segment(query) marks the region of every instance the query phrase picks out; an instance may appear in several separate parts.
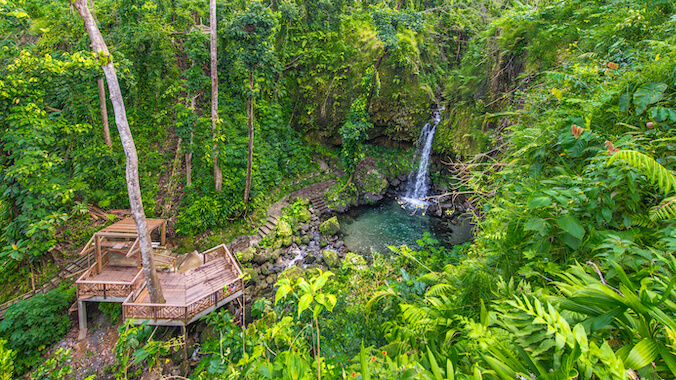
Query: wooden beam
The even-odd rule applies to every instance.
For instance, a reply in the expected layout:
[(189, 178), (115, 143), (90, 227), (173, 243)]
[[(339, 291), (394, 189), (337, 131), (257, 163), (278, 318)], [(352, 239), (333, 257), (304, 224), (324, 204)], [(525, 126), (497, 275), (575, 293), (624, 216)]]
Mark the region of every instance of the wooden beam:
[(100, 273), (102, 272), (102, 268), (101, 247), (101, 238), (97, 233), (95, 240), (95, 252), (98, 272)]
[(166, 221), (163, 221), (161, 225), (161, 233), (160, 231), (161, 244), (162, 246), (166, 246), (166, 225), (167, 225)]
[(78, 340), (82, 340), (86, 337), (87, 331), (87, 324), (86, 307), (86, 303), (82, 300), (78, 300), (78, 313), (79, 329)]

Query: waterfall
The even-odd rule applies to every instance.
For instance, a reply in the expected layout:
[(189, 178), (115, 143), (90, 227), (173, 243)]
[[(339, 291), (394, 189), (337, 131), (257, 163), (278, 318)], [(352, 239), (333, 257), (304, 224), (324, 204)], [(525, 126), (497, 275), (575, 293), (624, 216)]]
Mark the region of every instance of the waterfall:
[(404, 201), (413, 206), (418, 207), (423, 207), (427, 205), (427, 202), (421, 199), (426, 197), (429, 189), (428, 182), (428, 172), (432, 148), (432, 144), (436, 128), (440, 121), (440, 110), (433, 112), (431, 123), (426, 123), (422, 130), (418, 142), (418, 150), (420, 155), (418, 167), (416, 171), (412, 171), (409, 175), (406, 192), (404, 197)]

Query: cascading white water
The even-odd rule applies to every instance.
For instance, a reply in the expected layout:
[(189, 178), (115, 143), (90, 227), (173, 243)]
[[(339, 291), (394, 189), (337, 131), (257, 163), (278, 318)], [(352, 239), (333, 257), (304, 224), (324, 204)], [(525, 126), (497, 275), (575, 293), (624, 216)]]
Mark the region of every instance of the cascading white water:
[(437, 111), (432, 114), (432, 121), (424, 126), (418, 141), (418, 149), (420, 153), (418, 168), (416, 171), (412, 171), (409, 175), (406, 192), (403, 198), (404, 202), (415, 207), (423, 207), (427, 205), (427, 202), (423, 200), (427, 195), (429, 189), (428, 184), (428, 172), (433, 140), (436, 128), (441, 119), (440, 112)]

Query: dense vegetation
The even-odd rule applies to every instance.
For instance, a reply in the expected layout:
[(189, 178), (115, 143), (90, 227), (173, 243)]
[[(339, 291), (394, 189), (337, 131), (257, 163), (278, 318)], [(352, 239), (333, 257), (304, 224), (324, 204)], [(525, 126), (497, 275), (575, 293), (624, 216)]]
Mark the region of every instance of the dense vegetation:
[[(175, 231), (191, 247), (204, 231), (218, 239), (240, 231), (253, 231), (268, 205), (288, 190), (291, 182), (316, 171), (319, 158), (342, 164), (337, 193), (353, 187), (353, 173), (372, 150), (367, 141), (383, 135), (391, 142), (413, 142), (434, 102), (447, 108), (434, 145), (448, 166), (434, 177), (450, 189), (467, 195), (478, 228), (474, 243), (446, 249), (426, 235), (413, 247), (398, 247), (374, 255), (370, 264), (354, 254), (331, 272), (306, 271), (300, 279), (280, 280), (276, 299), (258, 299), (252, 309), (257, 319), (242, 332), (225, 313), (214, 313), (206, 319), (216, 333), (201, 346), (205, 355), (191, 376), (195, 378), (321, 378), (656, 379), (676, 377), (676, 257), (676, 135), (676, 5), (670, 0), (551, 0), (512, 2), (496, 0), (380, 1), (219, 1), (219, 117), (214, 138), (209, 116), (208, 35), (202, 32), (201, 20), (208, 20), (208, 2), (195, 0), (102, 0), (94, 2), (97, 18), (116, 65), (141, 163), (141, 183), (148, 216), (177, 216)], [(114, 137), (110, 149), (102, 137), (96, 80), (102, 76), (79, 19), (70, 12), (68, 1), (0, 0), (0, 73), (0, 168), (3, 177), (0, 187), (0, 280), (26, 285), (33, 271), (49, 273), (55, 249), (63, 239), (78, 244), (88, 233), (86, 204), (109, 208), (127, 208), (123, 153)], [(50, 338), (62, 335), (62, 319), (24, 335), (27, 309), (40, 316), (42, 297), (15, 306), (0, 327), (0, 375), (27, 372)], [(117, 349), (122, 377), (131, 366), (147, 367), (176, 347), (177, 341), (159, 342), (143, 326), (123, 328)], [(253, 105), (255, 134), (250, 199), (243, 200), (247, 168), (249, 100)], [(223, 191), (215, 192), (212, 168), (215, 149), (223, 172)], [(67, 307), (69, 296), (61, 290), (49, 296), (53, 310)], [(184, 154), (192, 155), (192, 183), (185, 183)], [(241, 32), (254, 23), (264, 30), (254, 39)], [(342, 151), (326, 146), (342, 141)]]

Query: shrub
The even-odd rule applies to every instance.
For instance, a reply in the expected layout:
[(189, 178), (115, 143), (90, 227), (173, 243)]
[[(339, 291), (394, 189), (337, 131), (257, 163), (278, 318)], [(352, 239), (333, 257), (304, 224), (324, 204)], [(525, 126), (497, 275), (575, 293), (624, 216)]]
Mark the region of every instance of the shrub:
[(69, 307), (74, 298), (75, 290), (62, 287), (43, 294), (38, 294), (33, 297), (12, 305), (7, 311), (4, 319), (0, 324), (0, 332), (8, 342), (8, 347), (17, 353), (15, 364), (17, 373), (23, 374), (39, 361), (40, 352), (63, 337), (70, 327), (70, 320), (64, 311)]

